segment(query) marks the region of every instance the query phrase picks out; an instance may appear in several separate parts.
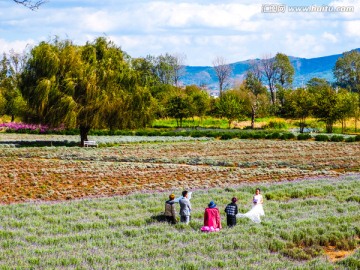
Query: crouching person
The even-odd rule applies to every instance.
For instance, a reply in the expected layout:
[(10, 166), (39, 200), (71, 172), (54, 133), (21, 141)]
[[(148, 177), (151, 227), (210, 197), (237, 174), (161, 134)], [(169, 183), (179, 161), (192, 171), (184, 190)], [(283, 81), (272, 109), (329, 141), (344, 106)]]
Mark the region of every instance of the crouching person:
[(169, 196), (169, 201), (168, 199), (165, 203), (165, 217), (167, 221), (168, 222), (172, 224), (176, 224), (176, 217), (175, 204), (174, 200), (176, 195), (172, 194), (170, 195)]
[(214, 202), (215, 201), (211, 201), (208, 206), (205, 210), (204, 217), (204, 225), (201, 229), (201, 231), (206, 232), (215, 232), (219, 231), (222, 227), (221, 222), (220, 213)]

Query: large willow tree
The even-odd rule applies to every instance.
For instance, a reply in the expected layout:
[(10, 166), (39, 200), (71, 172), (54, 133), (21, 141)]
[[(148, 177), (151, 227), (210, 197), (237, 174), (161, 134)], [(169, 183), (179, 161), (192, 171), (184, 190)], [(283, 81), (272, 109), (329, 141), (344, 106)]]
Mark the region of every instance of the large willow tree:
[(101, 37), (83, 46), (77, 46), (68, 41), (43, 42), (32, 49), (22, 77), (21, 90), (31, 109), (29, 113), (29, 121), (55, 126), (64, 125), (69, 128), (79, 127), (81, 139), (81, 145), (87, 138), (88, 132), (93, 128), (132, 128), (145, 127), (152, 119), (152, 111), (153, 99), (147, 88), (138, 84), (138, 77), (135, 71), (130, 68), (129, 61), (129, 56), (107, 39)]

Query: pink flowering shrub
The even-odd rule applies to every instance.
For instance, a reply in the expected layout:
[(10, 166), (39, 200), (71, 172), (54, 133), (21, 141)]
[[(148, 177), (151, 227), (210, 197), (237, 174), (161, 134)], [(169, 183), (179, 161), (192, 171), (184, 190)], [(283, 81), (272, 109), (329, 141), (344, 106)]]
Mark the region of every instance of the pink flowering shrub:
[(12, 133), (10, 132), (19, 133), (38, 133), (42, 134), (44, 133), (60, 131), (64, 129), (63, 125), (58, 128), (50, 128), (46, 125), (38, 124), (30, 124), (18, 122), (10, 122), (8, 123), (4, 123), (0, 124), (0, 130), (4, 128), (6, 132)]

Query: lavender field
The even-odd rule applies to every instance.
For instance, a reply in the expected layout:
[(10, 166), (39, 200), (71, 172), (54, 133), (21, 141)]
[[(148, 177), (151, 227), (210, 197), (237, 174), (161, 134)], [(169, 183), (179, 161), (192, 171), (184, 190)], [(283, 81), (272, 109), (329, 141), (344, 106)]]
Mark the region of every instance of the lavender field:
[[(192, 219), (189, 226), (178, 224), (174, 226), (158, 221), (168, 194), (156, 192), (149, 194), (138, 193), (127, 196), (116, 196), (111, 198), (85, 199), (64, 202), (46, 203), (41, 202), (20, 204), (2, 205), (0, 209), (0, 244), (2, 251), (0, 255), (0, 269), (205, 269), (358, 269), (360, 256), (360, 252), (355, 250), (359, 247), (360, 225), (360, 210), (359, 205), (360, 175), (354, 175), (335, 178), (311, 179), (287, 183), (244, 185), (232, 188), (216, 188), (194, 191), (192, 200), (193, 208)], [(251, 206), (251, 197), (255, 187), (260, 187), (266, 199), (264, 205), (266, 215), (261, 224), (255, 224), (248, 220), (241, 219), (236, 227), (227, 230), (223, 210), (232, 196), (237, 196), (240, 211), (245, 212)], [(204, 209), (210, 200), (215, 200), (221, 212), (224, 229), (217, 233), (200, 233)], [(335, 252), (332, 257), (330, 251)], [(332, 261), (337, 258), (342, 260)]]
[[(277, 269), (359, 269), (360, 203), (360, 143), (268, 140), (241, 140), (160, 141), (155, 137), (153, 142), (122, 143), (113, 147), (86, 148), (74, 147), (13, 147), (3, 146), (0, 153), (0, 172), (1, 176), (0, 197), (0, 269)], [(244, 213), (250, 209), (252, 195), (256, 187), (260, 187), (265, 199), (264, 206), (266, 215), (260, 225), (243, 218), (235, 228), (227, 229), (223, 210), (233, 196), (239, 197), (239, 210)], [(180, 194), (183, 188), (194, 191), (192, 219), (188, 227), (179, 223), (174, 226), (161, 222), (164, 203), (170, 193)], [(215, 200), (221, 212), (224, 229), (218, 233), (206, 234), (200, 232), (204, 210), (210, 200)], [(2, 141), (38, 140), (37, 136), (26, 138), (21, 135), (3, 134)]]

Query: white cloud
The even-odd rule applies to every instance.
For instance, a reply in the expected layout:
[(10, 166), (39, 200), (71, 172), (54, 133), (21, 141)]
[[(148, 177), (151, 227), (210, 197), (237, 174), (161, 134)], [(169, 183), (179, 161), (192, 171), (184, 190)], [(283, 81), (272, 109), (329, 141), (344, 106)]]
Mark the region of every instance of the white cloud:
[(9, 53), (10, 50), (13, 50), (18, 53), (23, 53), (26, 48), (35, 44), (35, 41), (30, 39), (28, 40), (17, 40), (9, 42), (3, 39), (0, 39), (0, 51), (1, 55), (4, 53)]
[(108, 12), (102, 11), (98, 11), (89, 14), (85, 14), (81, 16), (80, 17), (81, 23), (79, 20), (79, 24), (80, 22), (83, 29), (89, 29), (90, 31), (97, 32), (105, 32), (112, 31), (116, 29), (116, 24), (113, 23), (113, 18)]
[(151, 1), (141, 0), (137, 1), (121, 0), (98, 1), (52, 0), (35, 12), (30, 11), (17, 5), (0, 1), (0, 48), (4, 50), (13, 47), (25, 46), (29, 41), (33, 43), (49, 39), (49, 37), (57, 35), (61, 38), (69, 38), (79, 45), (98, 36), (107, 35), (133, 57), (179, 52), (187, 55), (187, 64), (196, 65), (210, 65), (215, 56), (224, 56), (231, 62), (262, 56), (266, 53), (282, 52), (293, 56), (310, 57), (339, 53), (357, 47), (360, 41), (360, 0), (346, 0), (332, 1), (327, 5), (347, 6), (351, 5), (355, 7), (355, 12), (351, 14), (318, 12), (269, 14), (261, 13), (261, 3), (279, 3), (301, 5), (292, 0), (276, 1), (251, 1), (217, 0)]
[(330, 42), (334, 43), (338, 42), (338, 38), (336, 37), (337, 36), (328, 32), (324, 32), (322, 35), (322, 37), (326, 40), (330, 41)]
[(355, 19), (359, 18), (360, 6), (360, 0), (336, 0), (338, 1), (333, 1), (328, 4), (331, 6), (333, 6), (345, 8), (349, 8), (353, 7), (354, 11), (352, 12), (337, 12), (332, 15), (336, 16), (335, 15), (339, 17), (339, 18), (350, 19)]
[(354, 37), (360, 37), (360, 20), (355, 20), (351, 21), (348, 21), (344, 22), (344, 29), (347, 36)]
[(133, 9), (118, 12), (116, 16), (119, 21), (114, 23), (123, 28), (128, 27), (133, 27), (133, 30), (139, 32), (147, 31), (148, 32), (169, 29), (175, 30), (178, 29), (186, 29), (193, 28), (198, 29), (217, 28), (238, 28), (245, 21), (249, 21), (252, 17), (260, 12), (260, 5), (228, 4), (210, 4), (204, 5), (196, 3), (151, 2), (143, 4), (137, 5), (135, 10), (135, 5), (131, 7)]
[(289, 55), (298, 56), (301, 54), (302, 57), (312, 57), (319, 56), (326, 52), (326, 47), (319, 39), (317, 35), (306, 34), (301, 36), (292, 34), (287, 34), (285, 44), (288, 49), (288, 53)]

